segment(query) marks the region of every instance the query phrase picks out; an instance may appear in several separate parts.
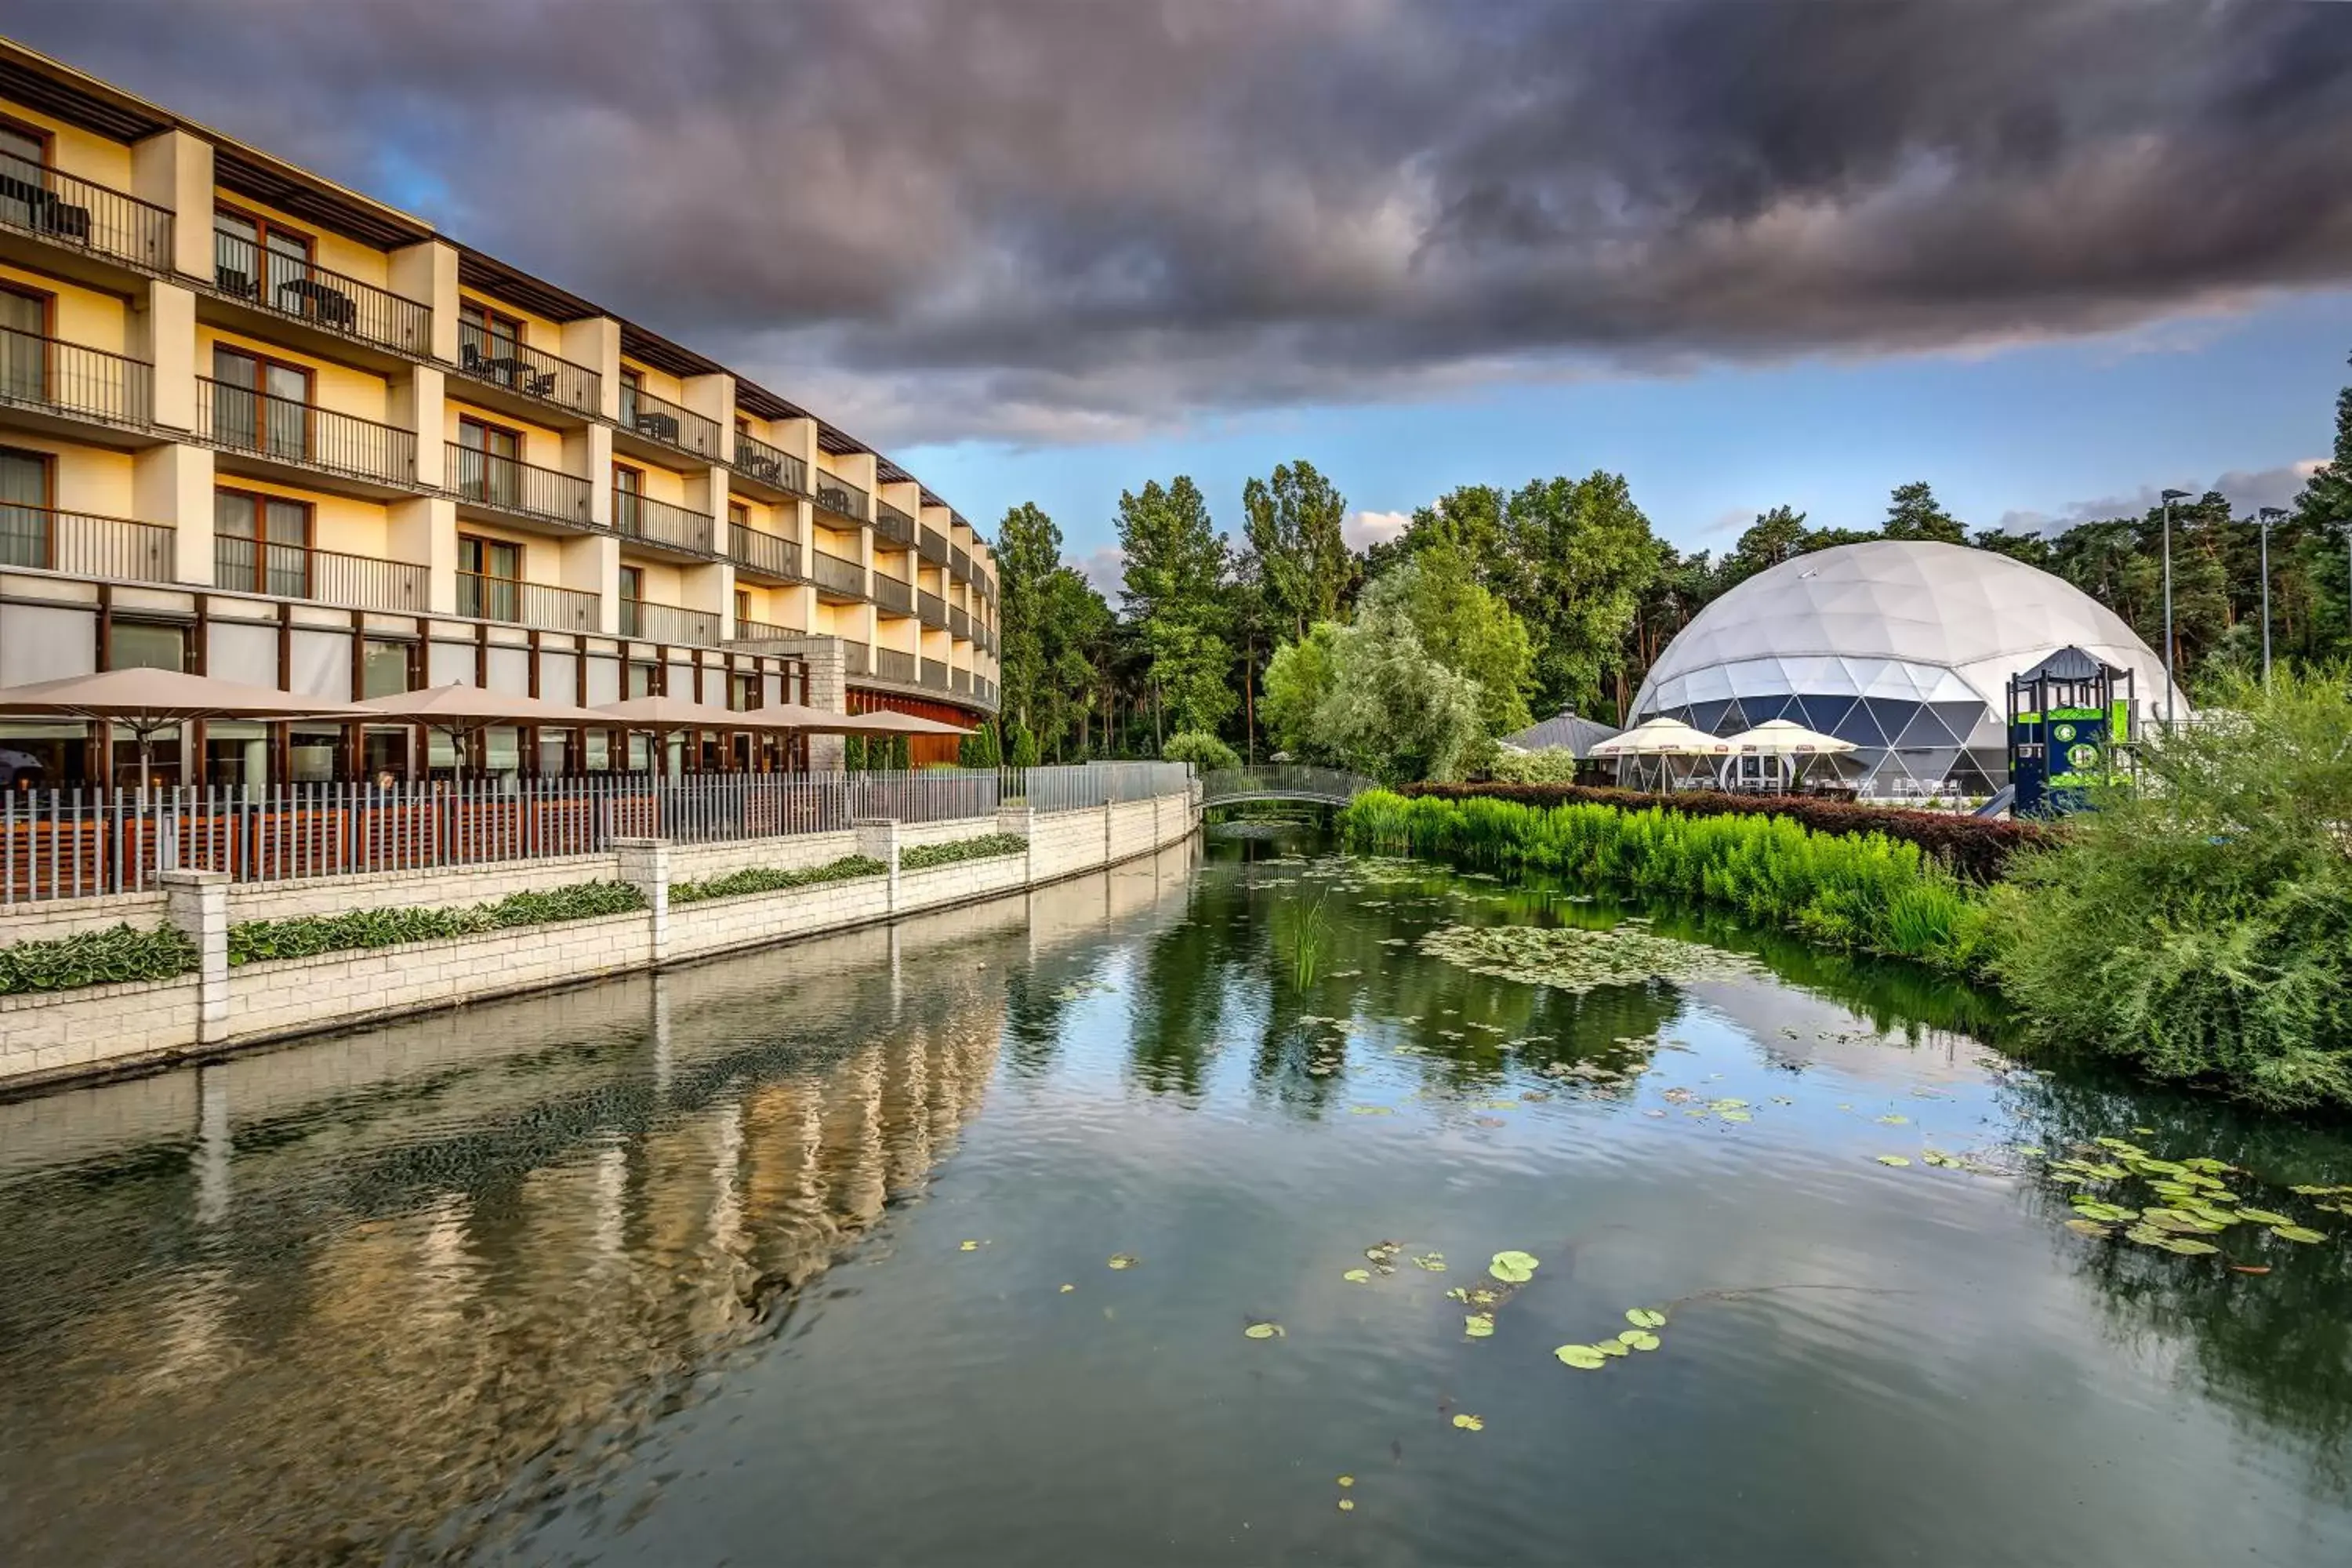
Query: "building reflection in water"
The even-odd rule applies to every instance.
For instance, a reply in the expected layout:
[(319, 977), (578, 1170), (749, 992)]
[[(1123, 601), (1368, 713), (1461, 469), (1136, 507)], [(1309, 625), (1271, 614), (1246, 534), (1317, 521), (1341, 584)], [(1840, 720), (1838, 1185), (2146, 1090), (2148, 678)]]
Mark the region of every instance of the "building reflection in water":
[(1146, 864), (1011, 899), (715, 963), (447, 1015), (152, 1079), (0, 1105), (0, 1531), (18, 1562), (296, 1562), (338, 1554), (441, 1557), (484, 1548), (500, 1501), (587, 1482), (619, 1462), (657, 1414), (698, 1397), (731, 1353), (782, 1327), (804, 1287), (884, 1215), (887, 1204), (919, 1192), (982, 1104), (1003, 1037), (1006, 973), (1170, 899), (1181, 907), (1192, 861), (1189, 846)]

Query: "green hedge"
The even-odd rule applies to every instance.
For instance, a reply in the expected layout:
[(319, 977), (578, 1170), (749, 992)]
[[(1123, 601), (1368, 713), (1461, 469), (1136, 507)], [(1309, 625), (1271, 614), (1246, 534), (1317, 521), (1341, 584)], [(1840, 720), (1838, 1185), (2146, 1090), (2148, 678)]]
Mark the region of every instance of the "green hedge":
[(698, 881), (673, 883), (668, 895), (672, 904), (686, 904), (747, 894), (782, 890), (816, 884), (884, 874), (888, 869), (883, 862), (858, 854), (819, 866), (794, 869), (753, 867)]
[(1025, 853), (1028, 840), (1021, 835), (993, 834), (968, 839), (902, 848), (899, 857), (901, 871), (919, 870), (971, 859)]
[(1783, 925), (1826, 945), (1906, 957), (1955, 972), (1977, 968), (1986, 961), (1986, 913), (1972, 889), (1918, 846), (1883, 836), (1819, 833), (1785, 818), (1756, 816), (1688, 816), (1654, 806), (1637, 811), (1589, 803), (1538, 808), (1494, 798), (1412, 798), (1379, 790), (1359, 797), (1340, 816), (1342, 832), (1354, 847), (1557, 871), (1581, 884), (1725, 907), (1749, 919)]
[(201, 957), (193, 942), (174, 925), (142, 931), (125, 923), (61, 938), (20, 942), (0, 949), (0, 994), (58, 991), (101, 984), (169, 979), (196, 970)]
[(394, 908), (236, 923), (227, 932), (228, 960), (232, 965), (448, 939), (493, 931), (601, 917), (646, 908), (643, 895), (633, 884), (596, 881), (539, 891), (520, 892), (489, 903), (451, 909)]

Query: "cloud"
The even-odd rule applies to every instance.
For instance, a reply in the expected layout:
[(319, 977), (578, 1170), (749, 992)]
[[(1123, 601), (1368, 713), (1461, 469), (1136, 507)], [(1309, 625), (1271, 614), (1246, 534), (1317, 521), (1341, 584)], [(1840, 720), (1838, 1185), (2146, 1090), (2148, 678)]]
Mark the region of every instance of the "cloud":
[(2154, 324), (2352, 277), (2352, 6), (2262, 0), (1688, 1), (1562, 5), (1545, 0), (483, 0), (463, 6), (353, 0), (13, 0), (13, 35), (346, 183), (419, 207), (459, 237), (704, 349), (881, 439), (1114, 440), (1232, 410), (1419, 395), (1504, 379), (1681, 369), (1718, 361), (1984, 348)]
[(2191, 479), (2142, 486), (2132, 493), (2067, 503), (2055, 513), (2017, 509), (2004, 513), (1998, 526), (2008, 532), (2059, 532), (2084, 521), (2141, 517), (2160, 504), (2163, 489), (2183, 489), (2194, 497), (2216, 490), (2226, 498), (2238, 516), (2249, 516), (2262, 507), (2290, 507), (2325, 459), (2313, 458), (2263, 470), (2230, 470), (2207, 480)]
[(1064, 563), (1074, 568), (1100, 593), (1116, 604), (1123, 584), (1125, 562), (1124, 551), (1114, 545), (1106, 545), (1098, 548), (1082, 559), (1066, 559)]
[(1410, 514), (1401, 511), (1379, 511), (1360, 510), (1351, 514), (1343, 526), (1343, 533), (1348, 544), (1358, 551), (1366, 550), (1376, 544), (1390, 542), (1400, 535), (1410, 522)]

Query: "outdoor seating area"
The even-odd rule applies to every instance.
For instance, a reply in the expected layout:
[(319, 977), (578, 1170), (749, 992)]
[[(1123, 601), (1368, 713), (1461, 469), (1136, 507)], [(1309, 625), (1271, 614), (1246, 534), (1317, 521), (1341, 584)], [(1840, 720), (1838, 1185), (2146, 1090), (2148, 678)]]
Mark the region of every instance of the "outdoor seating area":
[(514, 391), (539, 397), (552, 395), (558, 379), (553, 372), (539, 373), (528, 361), (517, 355), (485, 355), (477, 344), (467, 342), (460, 344), (461, 364), (468, 374), (502, 384)]
[(1665, 792), (1679, 789), (1706, 789), (1736, 793), (1854, 795), (1857, 785), (1839, 775), (1833, 764), (1817, 774), (1808, 770), (1817, 760), (1853, 753), (1854, 744), (1784, 720), (1773, 720), (1730, 736), (1717, 738), (1672, 718), (1659, 717), (1591, 747), (1591, 757), (1617, 763), (1621, 784)]

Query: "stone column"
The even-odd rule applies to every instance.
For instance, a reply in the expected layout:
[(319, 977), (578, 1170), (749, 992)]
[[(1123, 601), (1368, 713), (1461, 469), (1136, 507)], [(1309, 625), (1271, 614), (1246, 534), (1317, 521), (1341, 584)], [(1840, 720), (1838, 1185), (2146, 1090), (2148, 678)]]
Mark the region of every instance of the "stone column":
[(200, 1047), (226, 1042), (229, 1035), (229, 972), (226, 942), (229, 924), (227, 898), (230, 878), (226, 872), (184, 870), (163, 871), (159, 879), (164, 892), (166, 919), (188, 936), (199, 951), (196, 1042)]
[(1107, 868), (1112, 862), (1116, 799), (1115, 793), (1107, 789), (1103, 810), (1103, 844), (1100, 864)]
[(658, 966), (667, 958), (670, 843), (658, 838), (616, 838), (614, 842), (620, 879), (638, 889), (646, 900), (648, 912), (651, 962)]
[(895, 918), (899, 909), (899, 822), (891, 818), (859, 818), (854, 824), (859, 855), (882, 862), (887, 868), (887, 912)]
[[(836, 637), (811, 638), (800, 650), (807, 670), (806, 705), (828, 712), (846, 712), (845, 665), (842, 642)], [(814, 773), (839, 773), (845, 764), (845, 738), (838, 735), (811, 735), (808, 739), (810, 770)]]
[(1000, 806), (996, 815), (996, 833), (1001, 834), (1015, 834), (1025, 840), (1024, 882), (1024, 887), (1033, 887), (1036, 880), (1034, 859), (1034, 809), (1029, 806)]

